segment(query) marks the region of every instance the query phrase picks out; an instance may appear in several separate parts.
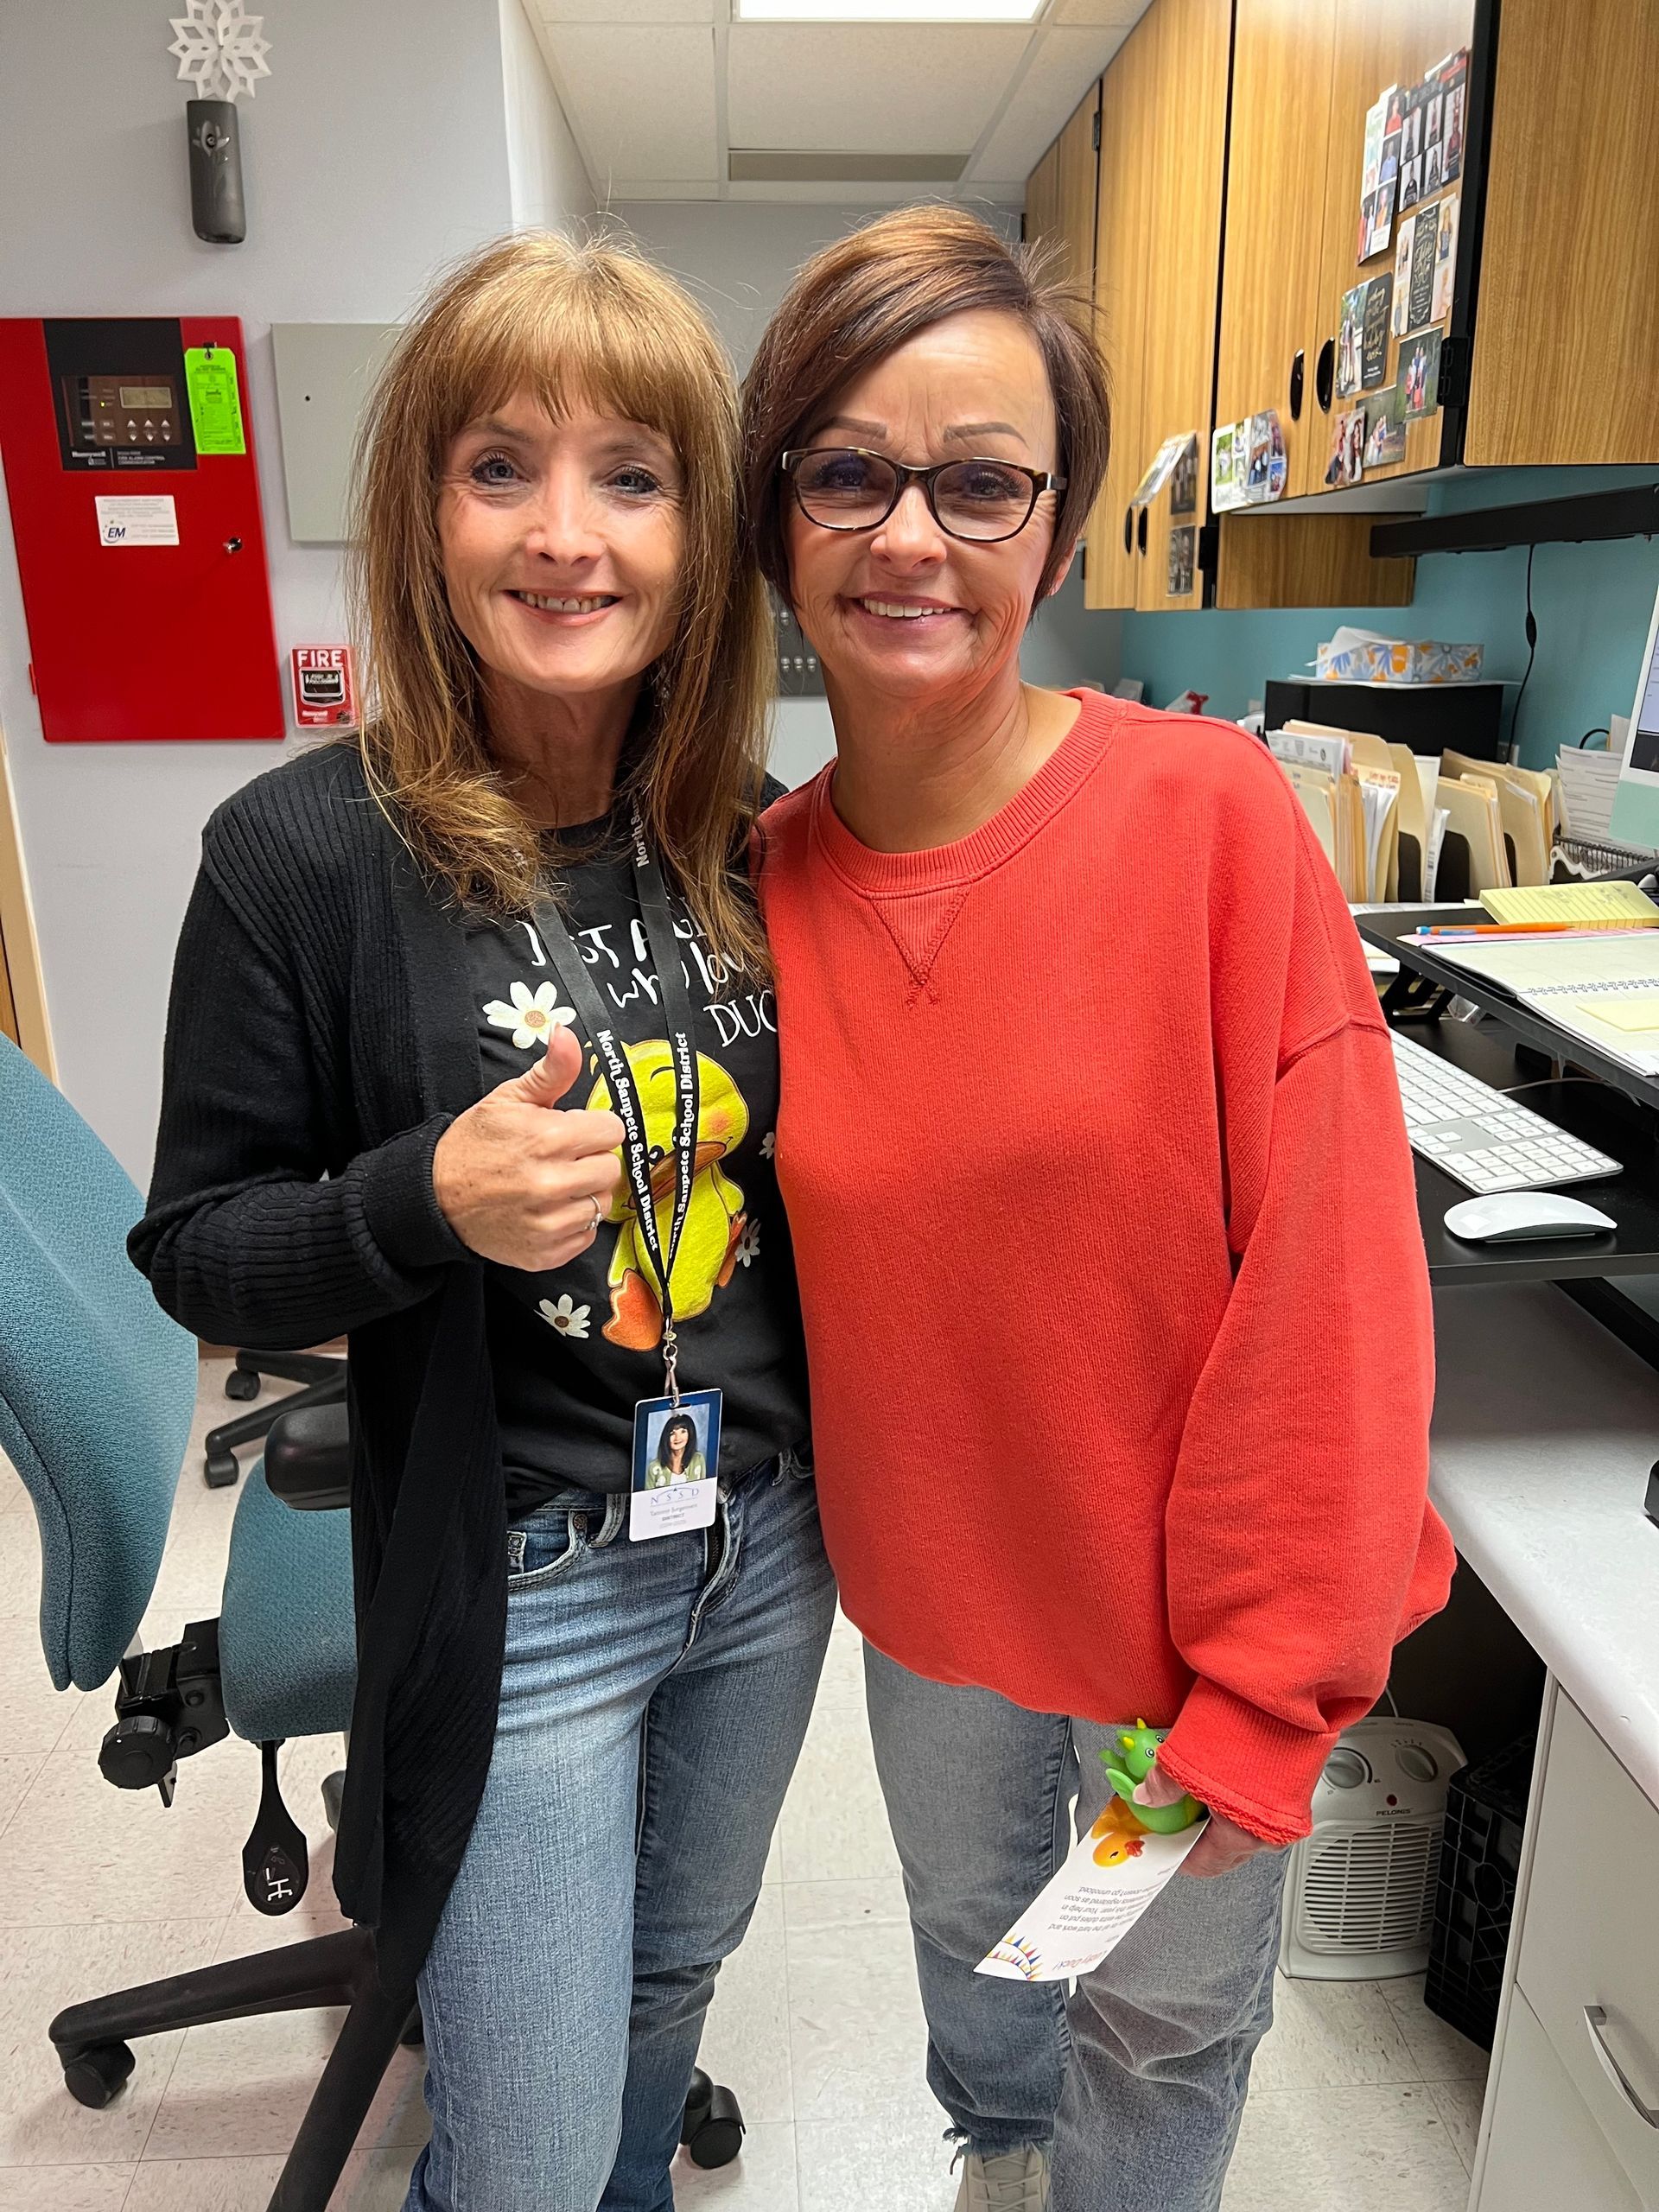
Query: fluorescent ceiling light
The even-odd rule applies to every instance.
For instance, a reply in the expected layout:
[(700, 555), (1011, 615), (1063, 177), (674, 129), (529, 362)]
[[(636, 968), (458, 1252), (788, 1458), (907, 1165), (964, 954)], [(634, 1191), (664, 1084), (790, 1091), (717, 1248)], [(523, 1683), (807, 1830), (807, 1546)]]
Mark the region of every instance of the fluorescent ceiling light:
[(1044, 0), (734, 0), (734, 18), (744, 22), (886, 22), (951, 23), (971, 22), (1030, 22), (1037, 16)]

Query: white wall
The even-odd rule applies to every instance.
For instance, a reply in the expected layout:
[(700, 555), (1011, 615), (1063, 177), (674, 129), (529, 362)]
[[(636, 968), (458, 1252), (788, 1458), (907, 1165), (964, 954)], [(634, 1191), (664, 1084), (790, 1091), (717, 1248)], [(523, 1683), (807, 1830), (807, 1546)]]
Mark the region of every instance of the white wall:
[(500, 28), (512, 215), (514, 228), (562, 228), (576, 218), (592, 214), (595, 203), (592, 185), (521, 0), (500, 0)]
[[(264, 16), (272, 74), (241, 107), (249, 236), (239, 248), (210, 247), (194, 238), (189, 216), (183, 101), (162, 0), (0, 0), (0, 315), (238, 313), (243, 317), (279, 648), (341, 635), (336, 551), (289, 541), (268, 327), (272, 321), (390, 321), (404, 316), (438, 264), (513, 225), (499, 0), (284, 0)], [(64, 1089), (142, 1185), (149, 1169), (169, 966), (206, 817), (221, 798), (283, 755), (279, 746), (245, 744), (45, 746), (27, 677), (28, 645), (7, 512), (0, 505), (0, 702), (38, 920), (47, 988)], [(545, 195), (563, 180), (543, 103), (540, 124), (518, 140), (543, 150), (526, 189)]]

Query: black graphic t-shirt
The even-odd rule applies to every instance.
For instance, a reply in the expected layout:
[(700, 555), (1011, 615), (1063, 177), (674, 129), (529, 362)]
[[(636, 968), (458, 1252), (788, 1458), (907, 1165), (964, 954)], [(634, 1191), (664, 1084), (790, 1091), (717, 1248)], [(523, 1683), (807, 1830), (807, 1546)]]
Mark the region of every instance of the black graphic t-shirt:
[[(806, 1372), (792, 1261), (772, 1160), (779, 1085), (773, 995), (743, 976), (729, 977), (670, 887), (699, 1052), (700, 1107), (692, 1195), (672, 1272), (680, 1388), (723, 1391), (721, 1474), (735, 1477), (808, 1437)], [(663, 1394), (662, 1316), (656, 1277), (624, 1179), (591, 1247), (563, 1268), (539, 1275), (493, 1264), (486, 1270), (488, 1324), (510, 1516), (521, 1517), (563, 1488), (629, 1489), (635, 1402)], [(563, 918), (603, 1000), (615, 1010), (662, 1173), (657, 1183), (658, 1231), (665, 1251), (673, 1217), (673, 1174), (666, 1158), (677, 1100), (659, 995), (636, 899), (624, 823), (565, 831), (563, 841), (593, 855), (565, 868)], [(556, 1024), (570, 1026), (586, 1047), (584, 1070), (563, 1104), (609, 1109), (613, 1102), (582, 1026), (567, 1001), (537, 921), (474, 918), (466, 929), (486, 1088), (525, 1071)]]

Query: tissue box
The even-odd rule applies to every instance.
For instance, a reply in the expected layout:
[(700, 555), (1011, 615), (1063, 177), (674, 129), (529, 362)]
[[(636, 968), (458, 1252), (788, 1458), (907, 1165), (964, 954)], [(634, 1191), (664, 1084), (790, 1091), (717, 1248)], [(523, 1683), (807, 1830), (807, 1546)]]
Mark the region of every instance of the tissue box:
[(1433, 640), (1402, 640), (1351, 629), (1342, 629), (1327, 643), (1318, 646), (1315, 671), (1319, 680), (1408, 683), (1451, 683), (1478, 680), (1484, 649), (1478, 644), (1458, 644)]

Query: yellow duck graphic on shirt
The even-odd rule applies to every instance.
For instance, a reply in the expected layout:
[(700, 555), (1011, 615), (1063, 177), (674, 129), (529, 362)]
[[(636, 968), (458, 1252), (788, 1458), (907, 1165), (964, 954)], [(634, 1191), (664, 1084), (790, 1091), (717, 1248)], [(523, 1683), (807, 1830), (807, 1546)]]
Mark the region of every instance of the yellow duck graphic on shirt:
[[(749, 1125), (749, 1110), (735, 1084), (717, 1062), (698, 1054), (699, 1109), (690, 1199), (671, 1277), (676, 1320), (691, 1319), (709, 1310), (715, 1290), (731, 1281), (746, 1224), (742, 1191), (718, 1164), (741, 1144)], [(624, 1177), (604, 1217), (620, 1227), (608, 1275), (613, 1312), (602, 1332), (607, 1339), (626, 1348), (648, 1351), (661, 1343), (663, 1323), (658, 1274), (640, 1230), (631, 1187)], [(652, 1184), (658, 1237), (665, 1255), (672, 1229), (675, 1193), (675, 1166), (671, 1147), (677, 1115), (671, 1047), (659, 1039), (624, 1046), (644, 1116), (652, 1164)], [(586, 1101), (590, 1110), (612, 1110), (610, 1085), (601, 1074)]]

